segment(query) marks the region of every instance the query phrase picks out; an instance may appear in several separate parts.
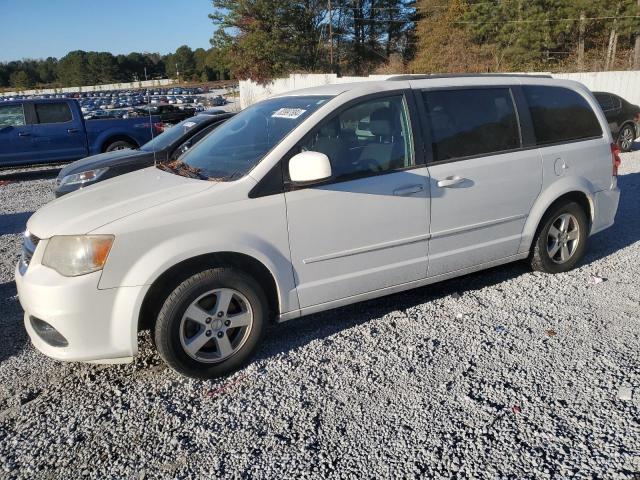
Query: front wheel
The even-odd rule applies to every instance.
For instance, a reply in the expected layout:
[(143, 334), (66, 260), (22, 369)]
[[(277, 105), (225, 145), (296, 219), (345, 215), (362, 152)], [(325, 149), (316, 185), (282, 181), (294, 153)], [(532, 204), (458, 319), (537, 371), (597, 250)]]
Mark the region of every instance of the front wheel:
[(177, 286), (165, 301), (158, 316), (155, 328), (155, 341), (159, 356), (172, 368), (183, 375), (199, 378), (212, 378), (228, 374), (241, 367), (250, 357), (261, 339), (266, 321), (268, 309), (266, 298), (261, 288), (253, 278), (237, 270), (226, 268), (215, 268), (195, 274)]
[(559, 273), (573, 269), (585, 252), (588, 235), (588, 223), (587, 216), (583, 208), (577, 202), (569, 202), (558, 206), (548, 212), (542, 220), (540, 229), (535, 237), (530, 262), (534, 270), (550, 273)]
[(109, 152), (117, 150), (128, 149), (133, 149), (134, 145), (128, 141), (123, 140), (119, 140), (111, 143), (106, 146), (105, 151), (105, 152)]

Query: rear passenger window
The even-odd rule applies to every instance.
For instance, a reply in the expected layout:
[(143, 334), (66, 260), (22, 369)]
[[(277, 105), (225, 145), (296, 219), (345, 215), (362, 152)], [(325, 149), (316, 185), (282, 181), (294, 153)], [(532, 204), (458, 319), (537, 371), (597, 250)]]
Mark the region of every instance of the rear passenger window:
[(35, 104), (35, 109), (38, 121), (39, 124), (54, 123), (64, 123), (72, 120), (72, 116), (69, 105), (61, 102), (62, 103), (49, 103)]
[(517, 118), (515, 108), (509, 88), (486, 88), (484, 89), (464, 89), (423, 91), (423, 98), (430, 127), (434, 161), (441, 161), (500, 152), (519, 148), (521, 144)]
[(523, 90), (530, 109), (534, 128), (538, 144), (546, 144), (584, 139), (601, 136), (602, 130), (595, 114), (585, 98), (576, 92), (562, 87), (534, 86), (524, 86)]
[(613, 110), (613, 101), (611, 96), (607, 94), (595, 94), (596, 99), (598, 102), (603, 111)]

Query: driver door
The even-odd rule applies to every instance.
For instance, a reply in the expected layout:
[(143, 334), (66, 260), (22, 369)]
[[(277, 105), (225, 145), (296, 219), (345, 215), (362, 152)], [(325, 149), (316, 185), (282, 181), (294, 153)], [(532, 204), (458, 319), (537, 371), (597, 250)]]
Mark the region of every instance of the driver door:
[(298, 151), (312, 150), (326, 154), (330, 159), (333, 177), (327, 181), (303, 187), (288, 185), (285, 194), (291, 255), (300, 306), (304, 308), (355, 296), (426, 278), (429, 223), (429, 193), (428, 172), (422, 161), (416, 162), (408, 100), (403, 93), (393, 92), (349, 104), (323, 122), (302, 141)]

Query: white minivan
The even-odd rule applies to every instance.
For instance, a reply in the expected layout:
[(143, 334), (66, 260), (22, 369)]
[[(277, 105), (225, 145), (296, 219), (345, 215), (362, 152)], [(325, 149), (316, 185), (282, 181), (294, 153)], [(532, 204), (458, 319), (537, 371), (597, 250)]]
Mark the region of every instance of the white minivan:
[(16, 280), (26, 328), (36, 348), (55, 359), (107, 363), (130, 361), (137, 352), (138, 331), (150, 328), (158, 352), (168, 365), (186, 375), (206, 378), (225, 374), (241, 366), (257, 347), (268, 321), (281, 322), (324, 310), (425, 285), (511, 261), (528, 259), (534, 269), (550, 273), (564, 272), (575, 266), (585, 252), (588, 237), (613, 224), (619, 197), (616, 179), (619, 158), (604, 116), (592, 94), (580, 83), (528, 76), (465, 76), (395, 77), (385, 81), (328, 85), (284, 94), (254, 104), (211, 133), (178, 160), (117, 177), (53, 201), (29, 218)]

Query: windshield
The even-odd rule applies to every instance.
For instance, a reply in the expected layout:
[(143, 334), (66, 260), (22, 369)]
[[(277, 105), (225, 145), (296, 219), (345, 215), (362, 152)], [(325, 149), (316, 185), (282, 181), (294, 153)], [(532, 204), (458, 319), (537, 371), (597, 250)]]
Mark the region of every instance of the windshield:
[(221, 180), (232, 180), (242, 177), (248, 172), (278, 143), (297, 126), (330, 98), (326, 96), (290, 96), (265, 100), (248, 108), (224, 123), (192, 148), (178, 160), (176, 165), (169, 165), (174, 173), (190, 176), (197, 172), (197, 178)]
[(160, 151), (170, 146), (185, 136), (186, 134), (200, 123), (202, 123), (202, 120), (190, 118), (183, 121), (167, 129), (142, 146), (140, 150), (152, 152), (155, 151)]

